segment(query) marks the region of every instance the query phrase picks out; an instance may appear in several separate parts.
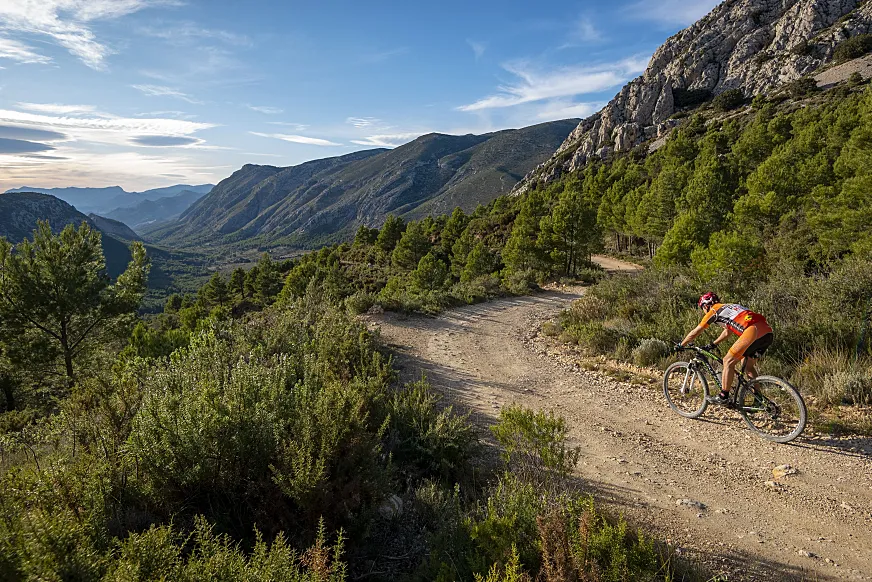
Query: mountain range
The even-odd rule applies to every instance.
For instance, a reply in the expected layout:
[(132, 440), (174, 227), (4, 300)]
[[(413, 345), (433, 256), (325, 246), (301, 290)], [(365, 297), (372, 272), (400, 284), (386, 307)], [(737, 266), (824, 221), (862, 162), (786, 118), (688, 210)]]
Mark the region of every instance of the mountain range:
[(40, 188), (25, 186), (7, 190), (6, 193), (35, 192), (54, 196), (74, 206), (81, 212), (105, 215), (116, 209), (130, 207), (144, 201), (176, 196), (185, 191), (195, 192), (202, 195), (208, 193), (214, 185), (208, 184), (194, 186), (180, 184), (167, 187), (153, 189), (141, 192), (128, 192), (118, 186), (96, 188), (84, 187)]
[[(27, 238), (31, 238), (39, 220), (47, 220), (56, 233), (71, 224), (77, 227), (84, 222), (101, 232), (103, 249), (106, 260), (107, 272), (110, 277), (116, 277), (125, 270), (130, 260), (129, 243), (139, 237), (123, 223), (95, 215), (85, 215), (66, 202), (54, 196), (38, 193), (2, 193), (0, 197), (0, 236), (15, 244)], [(195, 254), (168, 250), (146, 244), (146, 249), (152, 263), (149, 279), (150, 294), (147, 298), (148, 308), (153, 310), (162, 306), (162, 298), (182, 276), (196, 282), (203, 276), (203, 257)]]
[(391, 150), (376, 149), (308, 162), (290, 167), (247, 165), (235, 172), (182, 214), (177, 222), (149, 233), (149, 239), (168, 245), (183, 247), (227, 244), (252, 238), (267, 244), (281, 243), (304, 248), (350, 238), (359, 225), (379, 226), (389, 214), (412, 218), (450, 212), (456, 205), (468, 211), (509, 191), (528, 172), (547, 159), (578, 124), (578, 120), (562, 120), (520, 129), (500, 131), (482, 135), (461, 135), (429, 134)]
[(163, 223), (176, 219), (207, 193), (188, 190), (183, 190), (177, 194), (153, 200), (148, 199), (129, 207), (117, 208), (106, 214), (106, 217), (123, 222), (135, 230), (145, 233)]

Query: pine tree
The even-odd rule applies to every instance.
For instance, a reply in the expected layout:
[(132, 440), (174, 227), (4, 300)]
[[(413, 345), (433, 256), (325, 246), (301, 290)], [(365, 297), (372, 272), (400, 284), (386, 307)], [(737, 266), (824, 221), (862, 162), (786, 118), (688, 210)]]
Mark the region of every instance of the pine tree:
[(7, 331), (22, 337), (33, 330), (59, 348), (63, 362), (63, 369), (70, 385), (76, 377), (74, 362), (88, 344), (89, 339), (116, 326), (120, 317), (136, 311), (145, 292), (150, 264), (143, 244), (134, 241), (130, 248), (132, 258), (126, 270), (112, 283), (107, 274), (100, 233), (84, 223), (77, 229), (70, 224), (58, 235), (53, 234), (48, 223), (40, 221), (32, 242), (25, 240), (14, 248), (4, 238), (0, 238), (0, 312)]
[(210, 306), (214, 306), (225, 307), (229, 300), (229, 292), (227, 283), (221, 273), (216, 271), (201, 291), (204, 300)]
[(469, 254), (465, 265), (460, 277), (461, 282), (466, 283), (471, 281), (479, 277), (493, 272), (495, 265), (495, 261), (492, 253), (482, 242), (478, 242)]
[(272, 304), (282, 289), (283, 284), (280, 271), (267, 252), (263, 252), (257, 266), (257, 273), (255, 283), (255, 299), (263, 305), (268, 305)]
[(448, 269), (444, 262), (437, 258), (432, 251), (419, 260), (417, 268), (413, 271), (411, 275), (413, 283), (419, 290), (426, 291), (432, 291), (444, 289), (448, 276)]
[(402, 269), (409, 270), (415, 269), (422, 257), (428, 253), (431, 245), (427, 236), (421, 223), (415, 222), (410, 222), (395, 247), (392, 253), (392, 262), (394, 266)]
[(245, 270), (241, 267), (237, 267), (231, 274), (229, 284), (229, 290), (230, 294), (238, 296), (238, 299), (245, 299), (245, 283), (246, 275)]
[(401, 237), (406, 227), (403, 219), (395, 216), (393, 214), (389, 214), (377, 237), (376, 245), (383, 253), (388, 254), (392, 251)]

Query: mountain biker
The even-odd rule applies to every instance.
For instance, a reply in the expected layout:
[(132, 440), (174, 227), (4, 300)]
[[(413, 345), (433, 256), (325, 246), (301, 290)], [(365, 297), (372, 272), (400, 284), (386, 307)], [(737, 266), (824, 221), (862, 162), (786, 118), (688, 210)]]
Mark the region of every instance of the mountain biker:
[(752, 379), (757, 377), (756, 363), (771, 345), (775, 335), (764, 317), (738, 304), (723, 304), (715, 293), (709, 292), (701, 296), (697, 306), (706, 313), (699, 325), (695, 328), (680, 342), (679, 347), (685, 346), (691, 342), (712, 324), (720, 325), (725, 329), (715, 341), (702, 349), (710, 350), (727, 339), (731, 332), (739, 336), (724, 358), (722, 375), (723, 387), (719, 395), (709, 400), (715, 404), (728, 404), (729, 392), (735, 377), (735, 365), (744, 358), (746, 374)]

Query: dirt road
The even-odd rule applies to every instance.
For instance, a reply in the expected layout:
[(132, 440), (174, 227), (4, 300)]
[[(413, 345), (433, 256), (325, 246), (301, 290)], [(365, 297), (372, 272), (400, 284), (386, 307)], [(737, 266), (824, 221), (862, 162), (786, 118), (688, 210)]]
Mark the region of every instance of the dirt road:
[[(555, 411), (566, 418), (583, 455), (576, 474), (600, 503), (681, 548), (682, 552), (735, 580), (872, 580), (872, 442), (858, 438), (801, 437), (794, 445), (771, 445), (752, 434), (732, 411), (710, 409), (700, 421), (685, 420), (671, 412), (657, 386), (632, 384), (580, 369), (543, 340), (530, 339), (540, 323), (553, 317), (583, 291), (573, 289), (458, 308), (435, 318), (389, 314), (371, 317), (370, 323), (381, 327), (383, 339), (397, 354), (402, 373), (408, 380), (420, 378), (422, 371), (448, 398), (485, 425), (494, 421), (501, 406), (512, 402)], [(773, 468), (786, 463), (799, 471), (770, 486)]]

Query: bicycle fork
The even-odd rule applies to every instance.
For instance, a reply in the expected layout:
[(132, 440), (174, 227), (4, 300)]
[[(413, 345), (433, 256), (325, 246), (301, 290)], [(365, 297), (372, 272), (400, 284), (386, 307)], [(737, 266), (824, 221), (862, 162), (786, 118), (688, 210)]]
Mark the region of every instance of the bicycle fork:
[[(680, 394), (684, 396), (689, 393), (695, 379), (697, 372), (696, 370), (691, 368), (691, 366), (688, 366), (680, 391)], [(690, 382), (688, 385), (688, 378), (690, 378)]]

